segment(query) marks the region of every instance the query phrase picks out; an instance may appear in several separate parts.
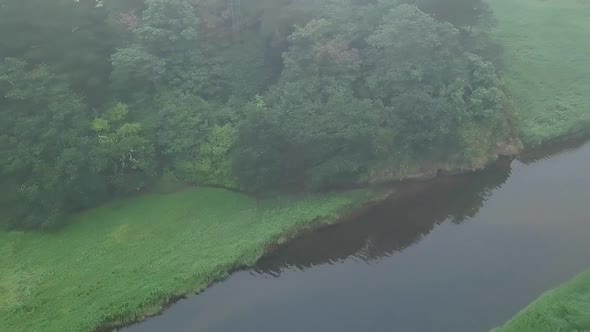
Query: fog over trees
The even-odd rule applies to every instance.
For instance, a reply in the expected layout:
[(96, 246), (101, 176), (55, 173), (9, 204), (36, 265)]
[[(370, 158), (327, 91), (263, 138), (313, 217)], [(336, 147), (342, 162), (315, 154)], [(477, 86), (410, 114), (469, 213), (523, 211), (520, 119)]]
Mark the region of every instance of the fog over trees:
[(482, 0), (414, 0), (251, 0), (107, 0), (0, 0), (0, 199), (8, 228), (58, 227), (68, 213), (95, 206), (112, 198), (149, 190), (164, 178), (194, 185), (211, 185), (259, 193), (271, 190), (318, 190), (363, 182), (383, 169), (403, 169), (422, 162), (441, 162), (468, 165), (492, 153), (498, 144), (509, 136), (506, 120), (507, 100), (498, 78), (496, 48), (487, 34), (494, 22), (492, 12)]

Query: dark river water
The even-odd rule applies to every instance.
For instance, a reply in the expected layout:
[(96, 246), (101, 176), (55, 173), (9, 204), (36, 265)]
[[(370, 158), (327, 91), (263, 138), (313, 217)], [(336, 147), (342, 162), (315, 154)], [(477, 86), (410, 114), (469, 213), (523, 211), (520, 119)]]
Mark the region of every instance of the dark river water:
[(123, 331), (275, 332), (324, 331), (438, 331), (486, 331), (501, 324), (546, 290), (557, 286), (590, 266), (590, 144), (578, 144), (540, 153), (518, 160), (501, 162), (483, 173), (438, 179), (430, 182), (403, 185), (392, 198), (368, 210), (356, 218), (332, 227), (304, 235), (264, 258), (252, 269), (234, 273), (226, 281), (216, 284), (201, 294), (179, 301), (160, 315), (128, 328)]

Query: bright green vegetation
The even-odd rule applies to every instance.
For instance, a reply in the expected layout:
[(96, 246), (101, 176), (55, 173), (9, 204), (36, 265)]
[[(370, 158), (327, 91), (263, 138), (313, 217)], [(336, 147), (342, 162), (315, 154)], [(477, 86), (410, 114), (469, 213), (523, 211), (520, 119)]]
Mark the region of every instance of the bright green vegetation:
[(556, 289), (546, 293), (521, 312), (514, 318), (503, 326), (493, 331), (496, 332), (553, 332), (590, 331), (590, 271), (588, 271), (566, 284)]
[(59, 228), (69, 214), (150, 189), (165, 175), (189, 185), (216, 186), (253, 192), (314, 191), (396, 179), (428, 169), (475, 169), (497, 156), (496, 148), (512, 138), (507, 113), (510, 109), (495, 64), (488, 24), (493, 15), (483, 0), (430, 0), (390, 0), (368, 1), (346, 0), (101, 0), (0, 0), (0, 205), (0, 217), (10, 229)]
[(590, 2), (574, 0), (552, 1), (530, 0), (494, 0), (489, 2), (495, 11), (498, 23), (496, 34), (505, 50), (508, 69), (504, 78), (516, 108), (523, 140), (528, 145), (533, 145), (590, 128), (590, 66), (588, 66), (588, 55), (590, 51), (588, 36), (590, 29)]
[(316, 223), (334, 221), (340, 214), (378, 196), (369, 191), (354, 191), (338, 194), (311, 195), (298, 198), (293, 196), (276, 199), (257, 200), (245, 195), (224, 190), (203, 188), (162, 195), (152, 194), (120, 201), (74, 216), (69, 226), (56, 233), (44, 233), (0, 232), (0, 331), (90, 331), (106, 322), (132, 322), (146, 314), (158, 312), (169, 299), (200, 290), (226, 275), (232, 269), (253, 264), (263, 253), (264, 248), (297, 230)]
[[(520, 135), (526, 145), (532, 146), (557, 138), (587, 131), (590, 127), (590, 71), (588, 64), (590, 20), (590, 2), (573, 0), (555, 1), (527, 0), (494, 0), (489, 2), (495, 12), (498, 23), (496, 33), (506, 53), (507, 70), (504, 80), (511, 94), (518, 121)], [(573, 281), (546, 294), (497, 331), (501, 332), (576, 331), (590, 331), (590, 271)]]

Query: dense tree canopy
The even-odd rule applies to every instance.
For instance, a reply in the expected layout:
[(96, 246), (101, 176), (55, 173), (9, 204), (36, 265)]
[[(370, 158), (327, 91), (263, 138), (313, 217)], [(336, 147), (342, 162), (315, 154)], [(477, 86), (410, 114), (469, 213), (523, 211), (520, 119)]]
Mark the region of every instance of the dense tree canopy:
[(69, 212), (94, 206), (113, 196), (151, 189), (164, 174), (186, 184), (223, 186), (248, 191), (318, 189), (366, 182), (380, 167), (399, 168), (404, 161), (469, 165), (494, 152), (496, 144), (508, 137), (505, 115), (506, 102), (495, 67), (486, 51), (491, 44), (484, 35), (493, 15), (482, 0), (325, 0), (206, 0), (79, 0), (0, 0), (0, 173), (2, 220), (11, 227), (24, 228), (60, 225)]

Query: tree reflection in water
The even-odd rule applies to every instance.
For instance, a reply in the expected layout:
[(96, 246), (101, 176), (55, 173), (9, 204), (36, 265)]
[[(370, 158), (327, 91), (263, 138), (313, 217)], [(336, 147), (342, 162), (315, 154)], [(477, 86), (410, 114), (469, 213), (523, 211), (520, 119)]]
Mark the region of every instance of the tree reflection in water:
[(265, 257), (258, 262), (252, 273), (265, 274), (278, 277), (284, 269), (293, 268), (304, 269), (323, 264), (336, 262), (349, 258), (354, 258), (369, 262), (400, 252), (419, 241), (438, 225), (446, 221), (460, 224), (475, 216), (494, 190), (503, 185), (510, 176), (510, 160), (501, 160), (497, 164), (483, 172), (459, 176), (444, 176), (431, 181), (399, 184), (394, 195), (385, 201), (352, 219), (333, 226), (304, 234)]

